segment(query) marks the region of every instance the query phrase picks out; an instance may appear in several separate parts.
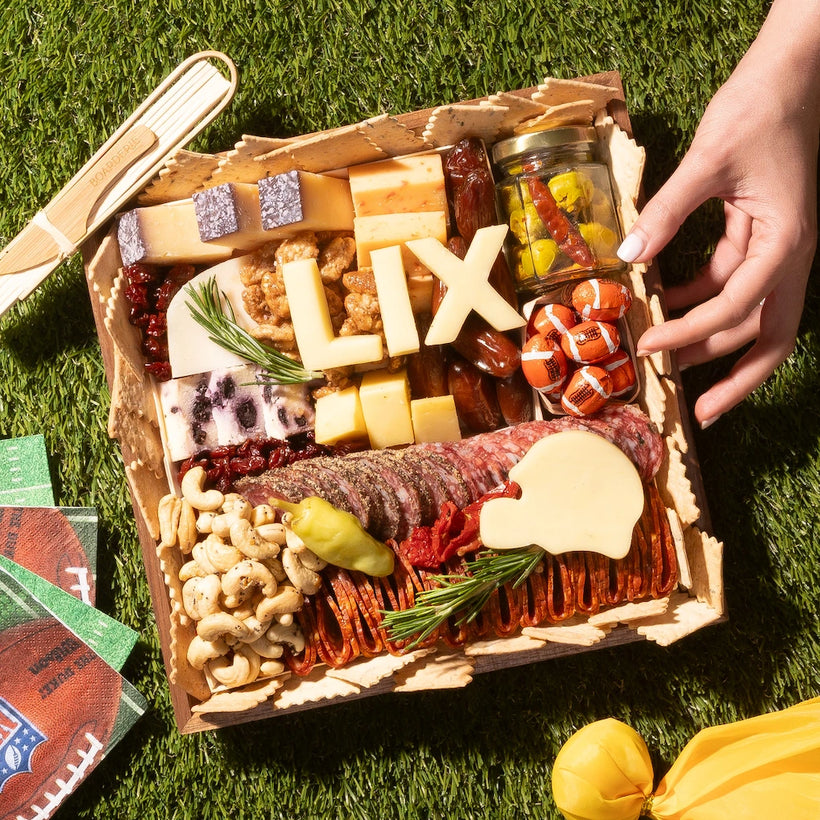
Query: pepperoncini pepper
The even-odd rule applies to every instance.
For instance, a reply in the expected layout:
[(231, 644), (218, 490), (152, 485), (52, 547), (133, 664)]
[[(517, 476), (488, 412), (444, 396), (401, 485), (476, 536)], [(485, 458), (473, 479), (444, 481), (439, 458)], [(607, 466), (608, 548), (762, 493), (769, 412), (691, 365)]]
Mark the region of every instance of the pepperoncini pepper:
[(367, 533), (358, 519), (350, 513), (339, 509), (320, 497), (310, 496), (297, 504), (273, 498), (270, 504), (293, 515), (289, 526), (311, 551), (324, 561), (344, 569), (360, 571), (368, 575), (382, 577), (392, 573), (394, 566), (394, 553), (384, 544)]

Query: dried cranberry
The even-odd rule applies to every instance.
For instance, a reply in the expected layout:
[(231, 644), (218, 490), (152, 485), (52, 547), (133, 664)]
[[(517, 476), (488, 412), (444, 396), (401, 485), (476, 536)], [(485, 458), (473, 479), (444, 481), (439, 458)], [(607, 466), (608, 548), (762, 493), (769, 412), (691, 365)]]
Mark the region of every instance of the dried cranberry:
[(180, 285), (170, 280), (165, 280), (156, 290), (154, 296), (154, 302), (157, 311), (166, 311), (172, 299), (180, 289)]
[(150, 307), (148, 296), (148, 286), (145, 284), (134, 284), (128, 286), (125, 291), (125, 295), (132, 307), (145, 311)]
[(191, 264), (179, 264), (170, 268), (166, 276), (166, 280), (174, 282), (179, 286), (183, 285), (190, 281), (196, 274), (196, 269)]
[(123, 268), (123, 272), (128, 280), (129, 285), (142, 284), (153, 282), (158, 278), (158, 273), (154, 267), (141, 263), (134, 263)]
[(153, 361), (166, 361), (168, 357), (168, 352), (167, 345), (163, 340), (151, 337), (143, 338), (141, 346), (143, 354)]
[(170, 364), (167, 362), (156, 361), (145, 364), (145, 370), (156, 378), (160, 382), (171, 380), (172, 374)]

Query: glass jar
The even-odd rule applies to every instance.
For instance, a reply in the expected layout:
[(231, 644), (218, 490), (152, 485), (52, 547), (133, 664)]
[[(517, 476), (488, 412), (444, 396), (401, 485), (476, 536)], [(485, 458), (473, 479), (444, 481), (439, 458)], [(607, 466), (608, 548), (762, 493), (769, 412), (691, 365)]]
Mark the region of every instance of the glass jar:
[(500, 213), (511, 229), (506, 246), (507, 259), (520, 293), (537, 296), (563, 282), (592, 275), (622, 271), (626, 266), (615, 255), (621, 240), (621, 230), (613, 200), (611, 181), (606, 165), (593, 157), (598, 135), (593, 127), (572, 126), (539, 131), (500, 141), (493, 146), (492, 157), (498, 174), (496, 188)]

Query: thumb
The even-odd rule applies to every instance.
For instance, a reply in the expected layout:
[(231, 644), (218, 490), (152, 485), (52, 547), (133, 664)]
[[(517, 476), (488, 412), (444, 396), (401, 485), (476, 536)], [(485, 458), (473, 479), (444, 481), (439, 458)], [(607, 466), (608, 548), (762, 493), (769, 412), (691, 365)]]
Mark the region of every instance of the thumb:
[(619, 258), (628, 263), (649, 260), (659, 253), (675, 234), (689, 215), (700, 205), (714, 195), (711, 191), (715, 183), (714, 175), (691, 151), (684, 158), (675, 172), (644, 207), (639, 217), (617, 251)]

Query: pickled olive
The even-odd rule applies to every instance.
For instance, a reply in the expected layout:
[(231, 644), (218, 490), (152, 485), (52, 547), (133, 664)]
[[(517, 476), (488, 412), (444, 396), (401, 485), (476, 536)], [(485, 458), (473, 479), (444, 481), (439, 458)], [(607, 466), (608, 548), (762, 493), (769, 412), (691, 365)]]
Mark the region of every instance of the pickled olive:
[(278, 499), (271, 499), (271, 505), (292, 514), (292, 519), (289, 525), (293, 531), (315, 555), (327, 562), (344, 569), (360, 571), (370, 576), (383, 577), (392, 573), (394, 566), (394, 552), (367, 533), (358, 519), (352, 514), (335, 507), (322, 498), (311, 496), (296, 504)]
[(594, 187), (591, 180), (585, 175), (576, 171), (570, 171), (551, 177), (548, 183), (549, 188), (559, 208), (572, 214), (576, 214), (590, 204), (594, 191)]
[(459, 358), (452, 361), (448, 369), (448, 381), (449, 391), (453, 396), (459, 420), (467, 430), (473, 433), (487, 432), (500, 426), (503, 419), (496, 394), (494, 379), (467, 361)]
[(543, 277), (549, 273), (559, 255), (560, 250), (556, 242), (550, 239), (539, 239), (532, 243), (529, 249), (524, 248), (521, 257), (521, 263), (524, 274), (529, 278), (534, 276)]
[(495, 195), (493, 178), (485, 166), (470, 172), (457, 184), (453, 186), (453, 208), (457, 230), (467, 243), (471, 242), (477, 230), (496, 223)]
[(510, 426), (531, 421), (534, 417), (532, 391), (524, 376), (523, 371), (519, 368), (510, 376), (504, 379), (497, 379), (495, 383), (497, 399), (505, 423)]
[(598, 256), (613, 256), (619, 240), (617, 234), (611, 229), (601, 223), (593, 222), (588, 223), (583, 223), (579, 225), (579, 230), (582, 236), (588, 245), (593, 248)]
[(505, 378), (512, 375), (520, 366), (520, 349), (505, 334), (496, 330), (478, 316), (471, 314), (465, 322), (453, 345), (454, 349), (479, 369), (497, 378)]

